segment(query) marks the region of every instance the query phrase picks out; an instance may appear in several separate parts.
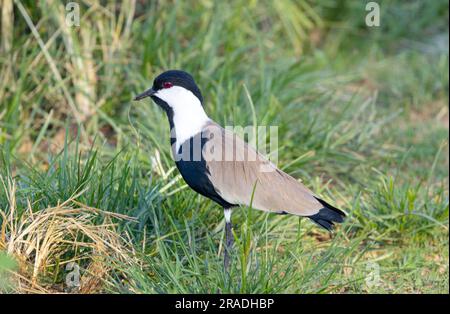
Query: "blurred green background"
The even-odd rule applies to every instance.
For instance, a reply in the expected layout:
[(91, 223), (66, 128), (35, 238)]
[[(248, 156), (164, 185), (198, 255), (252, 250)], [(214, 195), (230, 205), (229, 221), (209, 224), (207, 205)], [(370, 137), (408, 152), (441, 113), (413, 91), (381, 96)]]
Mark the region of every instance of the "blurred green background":
[[(406, 1), (380, 0), (380, 27), (368, 27), (365, 22), (367, 1), (334, 0), (230, 1), (78, 1), (80, 26), (68, 26), (66, 1), (1, 0), (0, 77), (0, 250), (6, 252), (0, 263), (0, 289), (10, 292), (77, 292), (158, 293), (165, 292), (328, 293), (448, 293), (448, 165), (449, 17), (447, 1)], [(193, 74), (203, 93), (208, 116), (224, 125), (274, 125), (279, 127), (279, 166), (349, 214), (348, 222), (331, 236), (302, 219), (237, 209), (233, 215), (237, 240), (230, 277), (222, 270), (223, 218), (218, 206), (189, 190), (181, 179), (170, 156), (168, 125), (163, 112), (149, 101), (136, 103), (130, 99), (150, 86), (154, 77), (167, 69), (182, 69)], [(66, 265), (73, 260), (81, 266), (81, 286), (71, 287), (66, 281)], [(374, 285), (370, 280), (374, 264), (378, 270)]]

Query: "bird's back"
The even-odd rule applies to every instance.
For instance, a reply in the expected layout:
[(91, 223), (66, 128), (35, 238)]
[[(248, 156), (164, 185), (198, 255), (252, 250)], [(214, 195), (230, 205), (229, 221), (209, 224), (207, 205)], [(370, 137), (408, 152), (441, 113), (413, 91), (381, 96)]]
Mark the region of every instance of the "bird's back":
[(209, 180), (219, 195), (230, 204), (243, 205), (250, 205), (254, 208), (266, 211), (291, 213), (302, 216), (308, 216), (316, 214), (323, 206), (314, 196), (312, 192), (301, 183), (292, 177), (280, 170), (262, 155), (231, 131), (224, 129), (214, 122), (210, 122), (204, 127), (202, 137), (206, 139), (202, 149), (202, 157), (204, 158)]

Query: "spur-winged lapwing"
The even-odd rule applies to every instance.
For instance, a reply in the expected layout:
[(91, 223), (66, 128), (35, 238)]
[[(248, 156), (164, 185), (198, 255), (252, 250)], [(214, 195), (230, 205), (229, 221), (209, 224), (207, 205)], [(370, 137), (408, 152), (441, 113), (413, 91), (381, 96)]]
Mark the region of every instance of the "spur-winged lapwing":
[(233, 238), (231, 220), (231, 208), (241, 205), (249, 206), (253, 208), (275, 213), (290, 214), (307, 217), (326, 229), (331, 230), (334, 223), (341, 223), (345, 217), (345, 213), (325, 202), (294, 178), (280, 170), (268, 160), (232, 132), (224, 129), (210, 119), (203, 108), (203, 97), (192, 76), (183, 71), (171, 70), (161, 74), (155, 79), (151, 88), (134, 98), (139, 100), (149, 97), (166, 112), (172, 133), (171, 139), (172, 151), (177, 167), (186, 183), (195, 191), (223, 206), (226, 223), (226, 244), (224, 260), (225, 269), (229, 267), (229, 251), (233, 243)]

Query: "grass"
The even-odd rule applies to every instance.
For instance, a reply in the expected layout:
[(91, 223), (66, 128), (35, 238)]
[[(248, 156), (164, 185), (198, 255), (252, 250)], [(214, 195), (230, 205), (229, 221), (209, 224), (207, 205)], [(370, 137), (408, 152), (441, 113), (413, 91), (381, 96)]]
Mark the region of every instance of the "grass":
[[(0, 79), (0, 286), (2, 292), (227, 293), (449, 293), (448, 193), (448, 1), (382, 1), (381, 27), (375, 29), (364, 26), (365, 3), (329, 0), (319, 4), (312, 1), (188, 1), (123, 2), (80, 1), (81, 25), (72, 29), (65, 24), (65, 8), (56, 1), (39, 2), (2, 0)], [(163, 113), (151, 102), (132, 103), (133, 96), (149, 87), (155, 75), (171, 67), (191, 71), (204, 93), (207, 114), (222, 125), (278, 125), (278, 166), (348, 213), (348, 220), (331, 235), (306, 220), (288, 216), (271, 215), (241, 207), (233, 212), (236, 240), (230, 277), (223, 271), (224, 219), (218, 206), (191, 191), (181, 179), (170, 156), (168, 124)], [(80, 267), (80, 286), (70, 286), (66, 280), (72, 274), (71, 261)], [(372, 286), (370, 279), (378, 269), (380, 279)]]

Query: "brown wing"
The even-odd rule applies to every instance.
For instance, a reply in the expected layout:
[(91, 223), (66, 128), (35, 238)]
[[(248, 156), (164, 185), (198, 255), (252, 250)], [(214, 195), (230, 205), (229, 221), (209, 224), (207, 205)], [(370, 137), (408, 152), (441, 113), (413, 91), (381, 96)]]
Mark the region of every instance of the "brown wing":
[[(252, 207), (260, 210), (276, 212), (285, 212), (302, 216), (308, 216), (316, 214), (323, 206), (305, 186), (292, 177), (280, 170), (274, 165), (246, 143), (235, 134), (212, 122), (205, 127), (203, 132), (208, 139), (203, 149), (203, 153), (209, 172), (208, 176), (220, 196), (231, 204), (248, 205), (252, 202)], [(254, 194), (252, 198), (254, 188)]]

